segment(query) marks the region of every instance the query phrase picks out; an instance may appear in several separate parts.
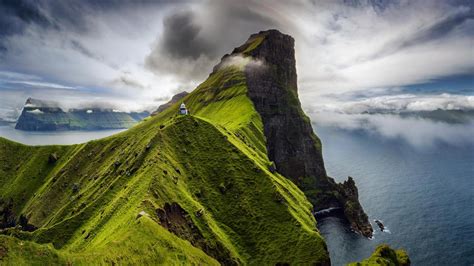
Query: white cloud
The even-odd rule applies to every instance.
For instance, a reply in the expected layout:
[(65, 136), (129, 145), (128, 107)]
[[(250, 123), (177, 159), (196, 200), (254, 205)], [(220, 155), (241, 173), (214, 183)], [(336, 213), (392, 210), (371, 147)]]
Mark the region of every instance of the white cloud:
[(462, 124), (451, 124), (413, 117), (403, 118), (397, 115), (377, 114), (343, 114), (330, 112), (312, 113), (311, 117), (316, 126), (333, 127), (345, 130), (362, 130), (390, 139), (400, 139), (408, 143), (417, 148), (425, 148), (433, 146), (440, 142), (455, 145), (462, 145), (466, 143), (474, 144), (474, 121)]
[(38, 109), (34, 109), (34, 110), (27, 111), (28, 113), (37, 114), (43, 114), (44, 112)]
[(253, 67), (260, 67), (265, 66), (263, 62), (259, 60), (255, 60), (251, 57), (246, 56), (246, 57), (239, 55), (233, 55), (235, 56), (230, 56), (224, 59), (224, 60), (220, 66), (220, 68), (230, 67), (228, 66), (236, 67), (241, 70), (243, 70), (246, 66)]
[(68, 86), (55, 83), (48, 82), (34, 81), (8, 81), (9, 83), (18, 84), (22, 84), (31, 86), (36, 87), (44, 87), (56, 89), (64, 89), (73, 90), (78, 88), (76, 87)]
[(25, 74), (9, 71), (0, 71), (0, 80), (23, 80), (21, 81), (29, 80), (37, 80), (41, 79), (40, 77), (32, 75)]
[[(424, 148), (433, 146), (440, 142), (456, 145), (462, 145), (466, 143), (474, 144), (474, 117), (472, 112), (448, 112), (455, 110), (469, 111), (474, 109), (474, 96), (443, 93), (439, 94), (407, 94), (397, 89), (391, 90), (379, 89), (374, 91), (370, 90), (362, 93), (363, 96), (351, 94), (333, 94), (307, 104), (309, 107), (307, 111), (315, 124), (315, 127), (332, 127), (344, 130), (361, 130), (390, 139), (400, 139), (417, 148)], [(428, 113), (426, 112), (440, 110), (446, 111), (444, 112)]]
[(302, 93), (307, 96), (380, 87), (402, 86), (412, 84), (428, 82), (434, 79), (462, 73), (472, 73), (474, 69), (474, 52), (471, 46), (474, 40), (472, 12), (469, 7), (454, 7), (440, 1), (401, 1), (400, 4), (391, 5), (381, 13), (371, 8), (353, 8), (334, 3), (325, 8), (315, 5), (299, 10), (295, 28), (299, 30), (296, 39), (298, 68)]
[(350, 114), (360, 114), (366, 112), (392, 112), (415, 111), (431, 111), (439, 109), (444, 110), (474, 110), (474, 96), (464, 95), (460, 95), (445, 93), (439, 94), (423, 94), (419, 95), (413, 94), (405, 94), (385, 95), (370, 97), (366, 97), (359, 99), (352, 99), (332, 97), (320, 98), (320, 100), (308, 104), (313, 111), (326, 111)]

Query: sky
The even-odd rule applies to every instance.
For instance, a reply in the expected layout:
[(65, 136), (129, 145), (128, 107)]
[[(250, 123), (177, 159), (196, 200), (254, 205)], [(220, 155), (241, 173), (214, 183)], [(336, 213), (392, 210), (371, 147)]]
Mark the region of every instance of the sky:
[[(152, 110), (178, 92), (192, 90), (205, 79), (223, 55), (246, 41), (250, 34), (263, 30), (274, 28), (295, 37), (299, 91), (304, 108), (312, 112), (332, 110), (344, 114), (356, 110), (378, 110), (382, 106), (391, 111), (438, 109), (474, 109), (474, 0), (442, 0), (419, 1), (397, 0), (344, 0), (260, 1), (254, 0), (232, 1), (228, 0), (188, 1), (128, 1), (114, 0), (98, 1), (0, 0), (0, 117), (16, 116), (28, 97), (60, 101), (73, 107), (89, 103), (113, 105), (125, 111)], [(344, 110), (336, 107), (345, 104)]]

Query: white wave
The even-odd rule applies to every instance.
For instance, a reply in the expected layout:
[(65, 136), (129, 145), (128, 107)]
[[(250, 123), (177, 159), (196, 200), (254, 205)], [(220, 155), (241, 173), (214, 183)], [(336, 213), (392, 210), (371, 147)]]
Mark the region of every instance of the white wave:
[(314, 215), (320, 215), (329, 213), (335, 210), (342, 209), (339, 207), (329, 207), (331, 208), (323, 209), (314, 213)]

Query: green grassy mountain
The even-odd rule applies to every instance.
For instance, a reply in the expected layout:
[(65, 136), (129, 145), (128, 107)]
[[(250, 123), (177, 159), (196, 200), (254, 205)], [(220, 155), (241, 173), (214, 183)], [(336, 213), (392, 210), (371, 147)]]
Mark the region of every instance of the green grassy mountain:
[(251, 264), (255, 265), (285, 263), (300, 264), (329, 264), (329, 258), (325, 243), (316, 228), (311, 205), (298, 187), (290, 180), (272, 169), (272, 164), (268, 158), (262, 119), (247, 95), (246, 76), (240, 64), (230, 64), (216, 68), (206, 81), (184, 99), (193, 116), (177, 116), (178, 103), (124, 132), (107, 138), (78, 145), (66, 146), (27, 146), (0, 139), (0, 212), (2, 232), (0, 239), (0, 256), (3, 262), (14, 264), (24, 262), (90, 264), (131, 263), (144, 264)]
[(27, 146), (0, 138), (0, 264), (76, 264), (80, 265), (113, 264), (230, 265), (240, 264), (261, 265), (329, 265), (330, 261), (325, 242), (316, 228), (315, 211), (333, 206), (341, 208), (355, 230), (362, 232), (364, 213), (357, 200), (357, 189), (352, 178), (340, 185), (326, 175), (321, 154), (321, 144), (300, 106), (297, 94), (293, 39), (274, 30), (253, 34), (246, 43), (224, 57), (205, 81), (182, 99), (193, 115), (178, 115), (179, 102), (119, 134), (82, 144), (66, 146)]
[(130, 113), (115, 111), (112, 109), (90, 108), (80, 109), (73, 109), (65, 111), (59, 107), (57, 103), (30, 98), (28, 98), (15, 127), (17, 129), (29, 131), (47, 131), (70, 130), (92, 130), (129, 128), (150, 114), (147, 112), (134, 112)]
[(378, 246), (373, 254), (368, 258), (360, 262), (350, 263), (349, 266), (368, 266), (373, 265), (394, 266), (407, 266), (411, 264), (410, 260), (407, 254), (404, 250), (395, 250), (391, 249), (387, 244), (383, 244)]

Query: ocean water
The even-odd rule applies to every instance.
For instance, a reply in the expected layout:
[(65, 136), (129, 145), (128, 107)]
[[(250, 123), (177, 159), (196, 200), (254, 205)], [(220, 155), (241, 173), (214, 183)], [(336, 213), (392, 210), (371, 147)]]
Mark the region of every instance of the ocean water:
[(54, 132), (45, 131), (41, 132), (29, 131), (23, 131), (14, 129), (14, 125), (5, 125), (0, 127), (0, 137), (6, 138), (10, 140), (29, 145), (47, 145), (58, 144), (63, 145), (83, 143), (92, 140), (102, 138), (124, 131), (124, 129), (105, 130), (83, 131), (58, 131)]
[[(474, 145), (469, 144), (453, 146), (448, 144), (438, 143), (428, 147), (414, 147), (401, 139), (388, 139), (359, 130), (351, 131), (328, 127), (316, 127), (316, 132), (322, 140), (325, 165), (329, 175), (342, 182), (349, 175), (354, 178), (359, 189), (359, 198), (374, 227), (375, 233), (373, 241), (366, 239), (348, 230), (343, 221), (337, 218), (328, 218), (318, 221), (318, 226), (326, 240), (333, 265), (343, 265), (349, 262), (358, 261), (369, 256), (378, 244), (387, 243), (396, 248), (403, 248), (408, 252), (413, 265), (474, 265)], [(372, 220), (381, 219), (388, 230), (382, 233)]]

